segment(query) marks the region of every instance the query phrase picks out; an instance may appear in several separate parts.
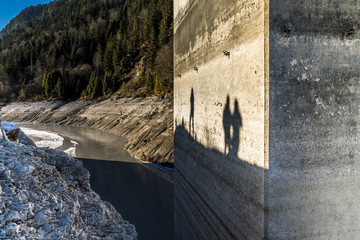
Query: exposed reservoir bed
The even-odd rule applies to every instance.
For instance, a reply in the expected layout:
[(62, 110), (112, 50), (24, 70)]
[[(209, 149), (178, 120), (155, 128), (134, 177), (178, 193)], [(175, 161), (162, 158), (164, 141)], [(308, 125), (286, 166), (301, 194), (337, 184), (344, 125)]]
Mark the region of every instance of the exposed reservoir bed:
[(65, 151), (69, 154), (82, 160), (85, 166), (89, 171), (91, 175), (90, 183), (92, 188), (100, 195), (102, 199), (110, 202), (122, 215), (126, 219), (133, 223), (136, 227), (140, 240), (145, 240), (160, 239), (169, 240), (173, 239), (173, 179), (172, 175), (156, 168), (145, 164), (141, 164), (122, 148), (127, 139), (100, 130), (80, 127), (36, 124), (26, 124), (18, 123), (25, 133), (39, 145), (44, 146), (48, 145), (59, 150)]

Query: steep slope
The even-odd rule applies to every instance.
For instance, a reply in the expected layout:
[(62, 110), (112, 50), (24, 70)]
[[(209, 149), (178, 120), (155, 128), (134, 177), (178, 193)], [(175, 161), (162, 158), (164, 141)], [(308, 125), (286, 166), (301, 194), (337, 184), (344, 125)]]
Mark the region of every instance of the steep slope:
[(46, 6), (47, 5), (39, 4), (37, 5), (28, 7), (22, 11), (14, 18), (7, 25), (2, 31), (1, 29), (0, 35), (5, 35), (9, 33), (14, 30), (23, 28), (28, 22), (35, 18), (40, 17), (43, 12)]
[[(122, 87), (129, 95), (137, 94), (148, 95), (172, 92), (172, 0), (59, 0), (43, 5), (39, 5), (27, 8), (11, 21), (1, 33), (0, 38), (0, 96), (3, 100), (58, 99), (95, 98), (101, 96), (107, 96)], [(139, 73), (132, 70), (140, 61), (143, 66)]]

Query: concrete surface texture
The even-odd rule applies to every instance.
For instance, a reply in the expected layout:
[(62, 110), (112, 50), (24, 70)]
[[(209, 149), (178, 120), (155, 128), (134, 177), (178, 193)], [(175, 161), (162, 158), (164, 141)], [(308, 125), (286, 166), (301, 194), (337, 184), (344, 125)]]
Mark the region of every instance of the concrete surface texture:
[(358, 185), (360, 181), (359, 154), (359, 93), (360, 23), (359, 18), (360, 2), (345, 0), (294, 1), (228, 0), (174, 0), (174, 51), (175, 79), (174, 83), (175, 159), (175, 234), (178, 239), (358, 239), (360, 235), (360, 193)]
[(360, 91), (359, 78), (360, 47), (359, 32), (360, 23), (359, 18), (360, 2), (344, 0), (294, 1), (275, 0), (270, 2), (270, 117), (269, 203), (269, 239), (332, 239), (360, 239), (360, 197), (359, 184), (360, 180), (359, 153), (359, 96)]
[(174, 98), (175, 130), (175, 180), (174, 184), (175, 206), (175, 234), (178, 239), (261, 239), (264, 235), (264, 180), (266, 164), (264, 155), (265, 81), (265, 32), (264, 2), (258, 0), (238, 1), (228, 0), (218, 1), (174, 1), (175, 16), (174, 25), (175, 37), (174, 61), (175, 65)]

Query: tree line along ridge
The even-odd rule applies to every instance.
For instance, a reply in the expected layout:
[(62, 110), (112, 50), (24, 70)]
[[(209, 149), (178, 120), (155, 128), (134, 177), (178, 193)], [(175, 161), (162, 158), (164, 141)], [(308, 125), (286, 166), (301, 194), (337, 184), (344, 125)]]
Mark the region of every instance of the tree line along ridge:
[(172, 0), (59, 0), (26, 8), (5, 27), (0, 34), (0, 99), (5, 100), (28, 100), (51, 99), (55, 100), (83, 98), (95, 98), (109, 95), (117, 91), (121, 94), (127, 96), (142, 96), (171, 93), (173, 86), (172, 46), (173, 10)]

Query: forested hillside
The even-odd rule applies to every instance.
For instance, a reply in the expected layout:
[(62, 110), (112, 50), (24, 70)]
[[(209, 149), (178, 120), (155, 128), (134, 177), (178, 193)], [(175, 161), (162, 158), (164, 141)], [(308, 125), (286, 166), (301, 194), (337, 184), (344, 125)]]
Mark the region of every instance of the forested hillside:
[(66, 99), (107, 97), (116, 91), (123, 95), (140, 96), (169, 93), (172, 89), (172, 0), (60, 0), (51, 2), (46, 5), (38, 5), (24, 9), (17, 17), (12, 20), (0, 34), (0, 99), (5, 100)]

